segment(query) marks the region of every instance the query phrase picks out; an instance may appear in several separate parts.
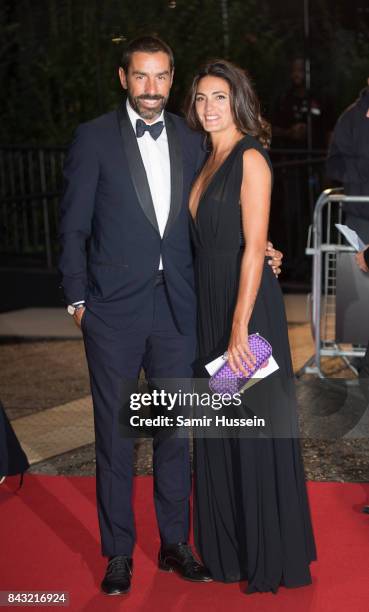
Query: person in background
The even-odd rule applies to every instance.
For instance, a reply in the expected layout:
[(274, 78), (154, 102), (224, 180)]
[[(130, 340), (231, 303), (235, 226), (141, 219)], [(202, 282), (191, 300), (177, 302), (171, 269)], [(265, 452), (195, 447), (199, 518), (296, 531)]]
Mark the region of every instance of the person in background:
[[(303, 57), (297, 57), (292, 61), (290, 76), (291, 83), (289, 88), (279, 99), (272, 115), (273, 145), (281, 148), (308, 149), (307, 127), (309, 108), (309, 94), (306, 87), (305, 76), (305, 63)], [(310, 93), (310, 112), (312, 120), (312, 149), (326, 148), (331, 128), (330, 121), (331, 114), (327, 103), (323, 103), (314, 93)]]
[[(359, 376), (360, 386), (363, 392), (365, 398), (369, 403), (369, 341), (364, 358), (361, 361), (359, 369)], [(365, 273), (369, 273), (369, 245), (367, 245), (366, 248), (355, 255), (356, 262), (359, 268)], [(364, 513), (369, 514), (369, 506), (365, 505), (362, 510)]]
[(21, 474), (20, 487), (23, 481), (23, 474), (29, 467), (28, 460), (6, 415), (2, 402), (0, 401), (0, 485), (5, 481), (6, 476)]
[(357, 263), (359, 267), (363, 272), (368, 273), (369, 271), (369, 246), (368, 244), (364, 250), (357, 253), (355, 257)]
[[(364, 357), (361, 361), (359, 369), (359, 376), (362, 381), (366, 381), (366, 391), (365, 395), (369, 402), (369, 389), (367, 383), (369, 379), (369, 343)], [(355, 257), (358, 266), (364, 273), (369, 273), (369, 245), (367, 245), (365, 249), (356, 254)]]
[[(305, 63), (303, 57), (296, 57), (291, 63), (289, 87), (279, 99), (271, 115), (273, 149), (283, 149), (294, 150), (296, 153), (286, 152), (273, 158), (278, 162), (288, 162), (307, 159), (309, 146), (308, 129), (308, 120), (310, 111), (311, 125), (312, 149), (326, 149), (332, 128), (330, 106), (327, 101), (323, 102), (315, 93), (308, 92), (305, 79)], [(312, 210), (312, 196), (308, 181), (313, 181), (315, 198), (321, 189), (320, 185), (321, 181), (315, 165), (309, 174), (307, 165), (288, 165), (276, 174), (274, 199), (279, 198), (278, 208), (279, 222), (283, 218), (283, 236), (276, 238), (282, 242), (288, 264), (286, 271), (289, 278), (296, 280), (307, 279), (310, 275), (310, 269), (305, 254), (305, 250), (308, 228), (311, 222)]]
[[(330, 178), (343, 183), (345, 195), (364, 196), (369, 196), (369, 78), (368, 86), (362, 90), (358, 99), (344, 111), (338, 120), (334, 130), (327, 160), (327, 173)], [(345, 208), (346, 216), (346, 224), (357, 232), (360, 237), (365, 243), (369, 243), (369, 202), (367, 203), (347, 203)]]

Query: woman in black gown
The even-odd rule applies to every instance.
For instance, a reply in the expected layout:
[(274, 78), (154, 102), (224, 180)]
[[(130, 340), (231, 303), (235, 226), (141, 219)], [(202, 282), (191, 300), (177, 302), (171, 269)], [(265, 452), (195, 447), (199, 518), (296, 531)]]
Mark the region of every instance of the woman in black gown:
[[(190, 206), (198, 300), (198, 323), (199, 357), (197, 377), (204, 379), (207, 375), (203, 365), (227, 350), (232, 369), (242, 368), (241, 359), (249, 363), (252, 357), (247, 341), (248, 334), (258, 332), (270, 342), (279, 370), (245, 392), (241, 409), (247, 414), (262, 416), (267, 422), (267, 433), (255, 431), (246, 438), (241, 434), (231, 437), (224, 431), (216, 437), (198, 437), (195, 441), (195, 537), (198, 550), (215, 580), (227, 582), (248, 580), (247, 592), (277, 591), (279, 586), (296, 587), (311, 584), (309, 564), (316, 556), (298, 437), (294, 383), (283, 300), (279, 285), (264, 257), (268, 228), (272, 174), (271, 164), (265, 146), (269, 144), (270, 127), (261, 119), (259, 104), (247, 74), (227, 61), (221, 60), (207, 64), (195, 78), (187, 100), (186, 116), (190, 127), (206, 131), (210, 153), (192, 188)], [(222, 413), (232, 414), (232, 408), (224, 408)]]

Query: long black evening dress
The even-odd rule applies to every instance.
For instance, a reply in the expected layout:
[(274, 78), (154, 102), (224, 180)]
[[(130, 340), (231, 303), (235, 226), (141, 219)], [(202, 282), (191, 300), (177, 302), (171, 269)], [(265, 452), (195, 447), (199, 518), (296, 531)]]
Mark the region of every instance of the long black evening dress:
[[(255, 431), (246, 438), (239, 434), (232, 438), (220, 428), (217, 438), (197, 436), (194, 448), (195, 496), (194, 521), (196, 547), (215, 580), (227, 582), (248, 580), (247, 592), (277, 591), (279, 586), (296, 587), (309, 584), (311, 580), (309, 565), (316, 556), (298, 436), (294, 382), (283, 299), (279, 284), (269, 265), (265, 263), (261, 284), (248, 329), (249, 333), (259, 332), (272, 344), (274, 356), (280, 369), (245, 392), (241, 409), (247, 414), (264, 417), (268, 425), (266, 433)], [(214, 175), (200, 200), (195, 218), (191, 221), (198, 299), (198, 327), (199, 357), (196, 374), (198, 379), (208, 377), (203, 365), (227, 350), (238, 287), (241, 261), (244, 246), (241, 219), (240, 194), (243, 172), (243, 152), (249, 148), (257, 149), (270, 166), (268, 154), (254, 137), (245, 136), (238, 143)], [(232, 408), (223, 408), (223, 413), (232, 414)]]

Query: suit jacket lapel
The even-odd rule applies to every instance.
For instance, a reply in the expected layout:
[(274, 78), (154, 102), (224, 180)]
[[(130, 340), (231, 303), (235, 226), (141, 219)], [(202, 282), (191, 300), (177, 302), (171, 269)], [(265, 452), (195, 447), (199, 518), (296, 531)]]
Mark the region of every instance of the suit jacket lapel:
[(136, 136), (126, 110), (125, 103), (118, 108), (118, 116), (123, 145), (125, 151), (129, 166), (130, 173), (140, 205), (145, 215), (156, 231), (159, 231), (157, 220), (145, 169), (137, 142)]
[(164, 233), (164, 237), (166, 237), (172, 226), (181, 208), (183, 197), (183, 163), (182, 152), (179, 139), (174, 121), (168, 113), (165, 113), (165, 125), (167, 134), (170, 160), (171, 176), (171, 196), (170, 211)]

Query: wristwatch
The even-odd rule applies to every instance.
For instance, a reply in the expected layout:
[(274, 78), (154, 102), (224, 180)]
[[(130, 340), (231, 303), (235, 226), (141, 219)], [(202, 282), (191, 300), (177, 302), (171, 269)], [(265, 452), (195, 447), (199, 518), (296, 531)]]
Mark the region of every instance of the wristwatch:
[(72, 317), (74, 315), (75, 311), (80, 309), (85, 308), (85, 304), (83, 303), (75, 305), (68, 305), (67, 309), (68, 315), (69, 313)]

